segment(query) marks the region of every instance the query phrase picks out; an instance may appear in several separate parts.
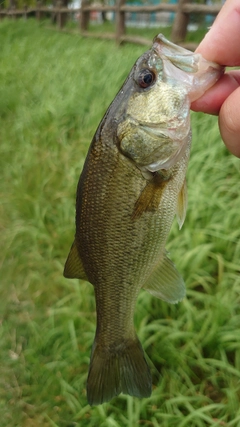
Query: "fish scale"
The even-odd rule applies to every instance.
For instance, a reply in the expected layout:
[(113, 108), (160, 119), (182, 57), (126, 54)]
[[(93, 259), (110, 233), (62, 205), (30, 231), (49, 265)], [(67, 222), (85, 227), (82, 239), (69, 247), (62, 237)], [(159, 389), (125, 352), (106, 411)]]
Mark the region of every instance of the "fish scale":
[(155, 40), (152, 48), (140, 57), (134, 66), (124, 84), (102, 119), (91, 144), (78, 185), (76, 207), (76, 230), (75, 239), (66, 262), (64, 272), (65, 277), (87, 280), (94, 286), (97, 316), (96, 334), (92, 349), (87, 385), (87, 396), (90, 404), (100, 404), (123, 392), (138, 397), (150, 397), (152, 384), (150, 370), (134, 327), (134, 310), (140, 289), (144, 288), (153, 295), (171, 303), (179, 302), (185, 295), (184, 281), (165, 252), (165, 245), (175, 214), (181, 227), (186, 216), (186, 171), (190, 153), (191, 135), (189, 113), (190, 101), (198, 97), (220, 77), (222, 70), (218, 65), (206, 61), (198, 54), (194, 54), (167, 41), (163, 36), (159, 35)]

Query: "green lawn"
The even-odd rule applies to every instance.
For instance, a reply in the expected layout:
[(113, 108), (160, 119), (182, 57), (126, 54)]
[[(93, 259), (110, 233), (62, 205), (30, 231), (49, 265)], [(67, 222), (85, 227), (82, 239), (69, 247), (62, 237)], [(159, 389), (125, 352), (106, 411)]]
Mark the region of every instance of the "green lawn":
[(140, 294), (136, 309), (135, 324), (140, 339), (149, 357), (160, 374), (160, 379), (155, 378), (152, 397), (141, 400), (123, 395), (101, 406), (91, 408), (87, 403), (85, 387), (91, 346), (95, 330), (95, 304), (92, 285), (76, 280), (68, 280), (62, 277), (63, 267), (74, 233), (75, 193), (78, 179), (90, 141), (100, 120), (135, 60), (145, 50), (143, 46), (125, 45), (118, 49), (114, 42), (83, 39), (78, 36), (51, 31), (44, 22), (40, 27), (35, 21), (0, 21), (0, 231), (1, 235), (0, 266), (0, 313), (1, 329), (0, 364), (0, 427), (167, 427), (240, 426), (240, 171), (240, 161), (228, 153), (219, 136), (217, 118), (196, 113), (192, 115), (193, 133), (193, 146), (188, 173), (189, 204), (187, 218), (182, 230), (174, 224), (167, 248), (186, 281), (188, 298), (174, 307), (154, 298), (144, 291)]

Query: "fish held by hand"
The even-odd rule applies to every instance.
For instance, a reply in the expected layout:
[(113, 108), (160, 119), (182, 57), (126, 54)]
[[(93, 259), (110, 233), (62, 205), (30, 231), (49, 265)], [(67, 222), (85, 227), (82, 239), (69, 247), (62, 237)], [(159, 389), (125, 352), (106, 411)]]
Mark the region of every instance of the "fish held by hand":
[(144, 288), (153, 295), (170, 303), (175, 303), (183, 299), (185, 292), (184, 282), (171, 260), (166, 256), (165, 245), (175, 214), (181, 227), (186, 216), (187, 195), (185, 178), (190, 151), (191, 137), (189, 111), (191, 102), (199, 97), (218, 80), (223, 71), (221, 67), (202, 58), (200, 54), (195, 54), (171, 43), (160, 34), (155, 38), (152, 48), (138, 59), (126, 80), (101, 121), (91, 144), (78, 185), (76, 207), (76, 230), (75, 239), (65, 265), (64, 276), (70, 278), (78, 278), (89, 281), (94, 287), (97, 316), (97, 327), (93, 346), (87, 383), (87, 396), (90, 404), (95, 405), (108, 401), (122, 392), (136, 397), (147, 397), (151, 395), (152, 382), (150, 371), (141, 345), (136, 334), (133, 321), (135, 305), (140, 289)]

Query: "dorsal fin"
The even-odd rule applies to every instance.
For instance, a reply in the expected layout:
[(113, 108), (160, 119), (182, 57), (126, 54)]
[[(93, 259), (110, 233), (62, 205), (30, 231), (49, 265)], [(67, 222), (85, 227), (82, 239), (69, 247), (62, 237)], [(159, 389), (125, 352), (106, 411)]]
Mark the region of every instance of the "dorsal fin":
[(78, 252), (76, 244), (76, 241), (74, 240), (67, 259), (65, 265), (63, 275), (67, 278), (78, 278), (84, 280), (88, 280), (87, 276), (84, 270), (81, 259)]
[(174, 304), (180, 301), (184, 298), (185, 294), (185, 285), (183, 280), (181, 276), (172, 262), (164, 252), (163, 258), (159, 263), (150, 276), (147, 281), (143, 286), (144, 289), (154, 296), (170, 303)]

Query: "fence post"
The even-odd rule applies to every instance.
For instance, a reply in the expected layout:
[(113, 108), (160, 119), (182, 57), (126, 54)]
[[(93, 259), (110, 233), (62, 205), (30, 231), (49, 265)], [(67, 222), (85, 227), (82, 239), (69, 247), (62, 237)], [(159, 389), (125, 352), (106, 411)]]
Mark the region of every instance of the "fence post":
[(117, 43), (121, 43), (121, 38), (124, 34), (125, 36), (125, 12), (121, 11), (121, 7), (125, 5), (125, 0), (117, 0), (116, 7), (116, 30), (116, 39)]
[(57, 2), (57, 22), (59, 29), (61, 29), (65, 26), (67, 21), (68, 13), (67, 11), (63, 11), (60, 9), (65, 8), (67, 8), (68, 4), (68, 0), (61, 0)]
[[(67, 22), (68, 18), (68, 11), (66, 11), (62, 13), (62, 25), (65, 26)], [(62, 4), (65, 9), (69, 8), (68, 7), (69, 0), (62, 0)]]
[(190, 3), (190, 0), (179, 0), (178, 3), (178, 7), (174, 21), (171, 36), (171, 41), (175, 43), (183, 42), (185, 38), (187, 33), (187, 27), (189, 19), (189, 14), (184, 13), (182, 8), (184, 4), (189, 3)]
[(61, 14), (60, 10), (62, 6), (62, 1), (60, 0), (58, 2), (57, 0), (56, 6), (57, 10), (56, 11), (56, 19), (58, 27), (60, 30), (62, 27)]
[(43, 14), (41, 10), (42, 5), (42, 1), (40, 0), (37, 1), (36, 17), (37, 20), (41, 20), (43, 16)]
[(16, 18), (16, 14), (13, 12), (17, 9), (16, 8), (15, 0), (10, 0), (9, 3), (9, 11), (11, 19), (15, 19)]
[(89, 6), (89, 0), (82, 0), (81, 4), (80, 13), (80, 28), (81, 32), (87, 31), (90, 19), (90, 12), (88, 11), (84, 11), (84, 7), (87, 6)]
[(25, 3), (23, 9), (24, 11), (23, 16), (26, 21), (27, 19), (27, 11), (28, 7)]
[(16, 5), (14, 5), (12, 9), (12, 19), (16, 20), (17, 16), (16, 9), (17, 11)]
[(57, 19), (56, 9), (57, 5), (57, 1), (55, 0), (53, 0), (52, 3), (52, 8), (51, 19), (51, 23), (54, 24), (56, 23)]

